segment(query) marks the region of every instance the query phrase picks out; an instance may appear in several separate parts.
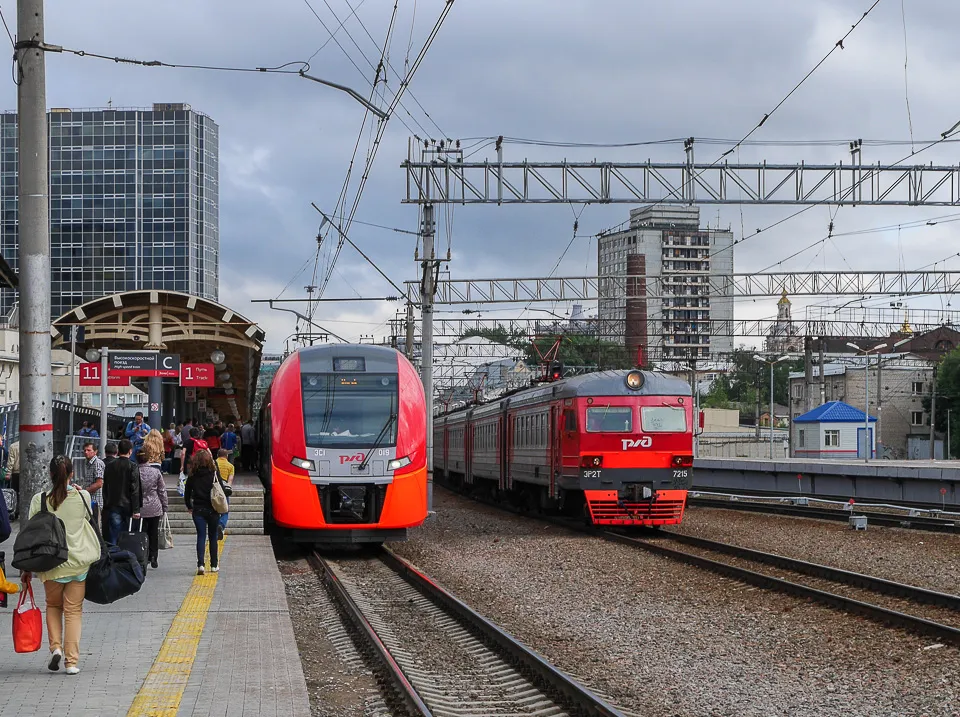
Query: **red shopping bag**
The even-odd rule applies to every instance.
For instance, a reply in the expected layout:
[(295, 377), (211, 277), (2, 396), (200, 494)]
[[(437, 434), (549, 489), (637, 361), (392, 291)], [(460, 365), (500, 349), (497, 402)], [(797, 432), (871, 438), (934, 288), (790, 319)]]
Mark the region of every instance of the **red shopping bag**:
[[(35, 604), (31, 581), (21, 592), (17, 607), (13, 615), (12, 631), (15, 653), (26, 653), (38, 651), (42, 643), (42, 627), (43, 623), (41, 611)], [(29, 605), (26, 604), (29, 597)]]

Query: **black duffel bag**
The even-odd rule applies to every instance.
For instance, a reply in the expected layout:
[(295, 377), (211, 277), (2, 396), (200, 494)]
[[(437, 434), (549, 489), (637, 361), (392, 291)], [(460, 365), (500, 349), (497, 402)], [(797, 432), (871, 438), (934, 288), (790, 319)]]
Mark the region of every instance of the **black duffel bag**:
[(101, 532), (90, 518), (100, 542), (101, 550), (100, 558), (90, 566), (86, 578), (85, 599), (97, 604), (110, 604), (122, 598), (138, 592), (144, 581), (144, 573), (135, 555), (116, 546), (107, 544), (103, 539)]
[(98, 604), (109, 604), (139, 591), (144, 581), (144, 574), (135, 555), (116, 546), (103, 544), (100, 560), (91, 565), (87, 575), (85, 599)]

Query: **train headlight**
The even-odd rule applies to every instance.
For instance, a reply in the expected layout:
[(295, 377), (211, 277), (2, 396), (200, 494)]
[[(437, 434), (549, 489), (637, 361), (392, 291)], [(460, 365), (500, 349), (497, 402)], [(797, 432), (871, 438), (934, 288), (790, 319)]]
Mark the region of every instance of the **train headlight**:
[(387, 466), (388, 470), (395, 471), (408, 465), (411, 463), (411, 459), (407, 456), (404, 457), (393, 459), (388, 462)]
[(625, 378), (625, 382), (627, 387), (632, 390), (639, 390), (644, 384), (644, 375), (639, 371), (630, 371)]
[(293, 465), (309, 472), (313, 472), (315, 470), (315, 466), (314, 461), (306, 459), (300, 458), (293, 458), (291, 462)]

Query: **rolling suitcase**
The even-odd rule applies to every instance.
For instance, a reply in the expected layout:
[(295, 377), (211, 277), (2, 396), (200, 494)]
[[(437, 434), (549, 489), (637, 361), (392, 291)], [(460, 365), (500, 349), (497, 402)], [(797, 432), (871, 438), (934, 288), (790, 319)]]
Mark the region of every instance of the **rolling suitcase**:
[(137, 531), (133, 530), (133, 520), (131, 517), (127, 532), (122, 533), (118, 541), (118, 547), (122, 550), (132, 553), (136, 558), (145, 576), (147, 572), (147, 561), (149, 542), (147, 533), (143, 531), (143, 520), (139, 518), (139, 527)]
[(18, 497), (16, 491), (10, 488), (3, 488), (2, 491), (4, 500), (5, 500), (9, 515), (12, 520), (18, 517)]

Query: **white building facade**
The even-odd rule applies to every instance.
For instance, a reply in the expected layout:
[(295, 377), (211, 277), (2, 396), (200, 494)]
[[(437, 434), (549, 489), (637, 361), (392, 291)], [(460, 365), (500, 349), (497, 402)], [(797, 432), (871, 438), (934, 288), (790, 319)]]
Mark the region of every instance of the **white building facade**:
[[(629, 229), (601, 236), (598, 241), (598, 265), (600, 280), (599, 316), (609, 339), (626, 344), (629, 350), (639, 349), (654, 361), (690, 358), (708, 358), (712, 355), (733, 352), (733, 338), (728, 331), (716, 332), (711, 321), (733, 321), (733, 297), (710, 295), (710, 278), (731, 277), (733, 273), (733, 234), (730, 230), (701, 229), (699, 207), (658, 206), (631, 210)], [(624, 275), (646, 277), (639, 280), (613, 281), (603, 277)]]

